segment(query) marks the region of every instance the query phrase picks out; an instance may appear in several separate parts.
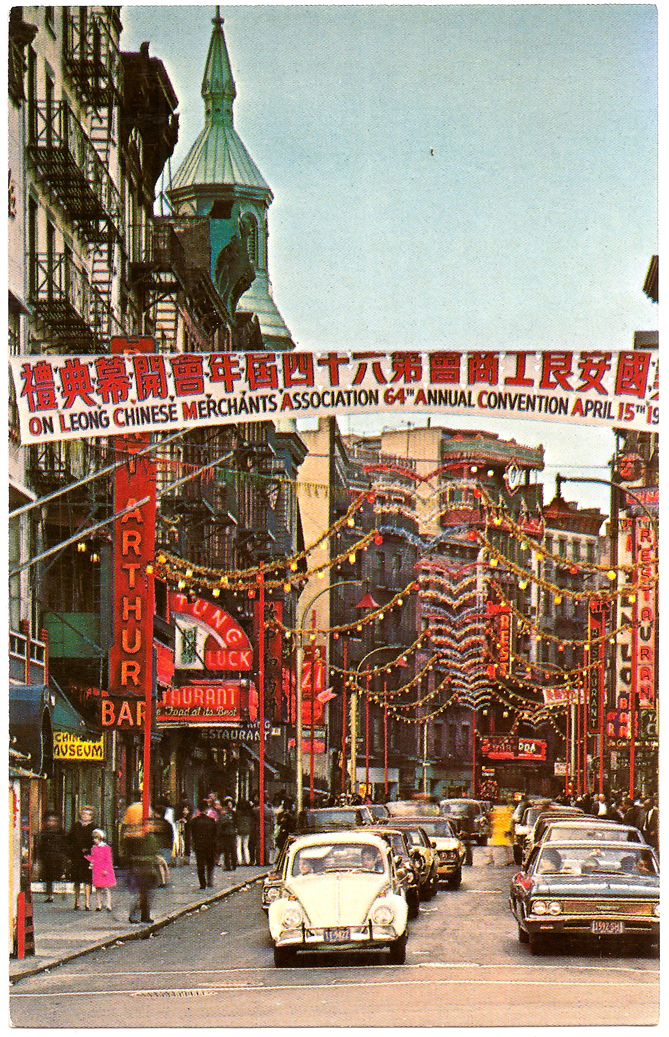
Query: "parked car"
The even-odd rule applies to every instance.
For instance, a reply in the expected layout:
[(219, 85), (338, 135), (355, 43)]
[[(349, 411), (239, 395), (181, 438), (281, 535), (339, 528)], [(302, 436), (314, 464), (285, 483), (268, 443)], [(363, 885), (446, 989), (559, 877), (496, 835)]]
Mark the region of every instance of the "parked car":
[[(461, 882), (462, 874), (462, 866), (466, 853), (466, 846), (458, 834), (453, 820), (447, 817), (431, 818), (419, 818), (421, 830), (428, 839), (430, 844), (436, 855), (436, 869), (437, 883), (444, 882), (451, 888), (458, 888)], [(405, 827), (409, 822), (403, 819), (402, 823)]]
[(378, 835), (361, 828), (355, 831), (323, 833), (297, 838), (290, 847), (284, 864), (282, 894), (270, 904), (268, 917), (276, 967), (288, 965), (296, 952), (311, 950), (375, 949), (388, 948), (392, 963), (401, 964), (405, 962), (407, 934), (407, 903), (398, 866), (388, 843)]
[(465, 837), (469, 835), (480, 845), (485, 845), (490, 831), (490, 824), (488, 818), (479, 801), (474, 799), (460, 799), (456, 798), (442, 800), (439, 805), (441, 814), (451, 818), (455, 823), (459, 837)]
[(367, 805), (308, 809), (301, 811), (298, 818), (297, 831), (301, 833), (331, 831), (352, 828), (374, 824), (374, 818)]
[(385, 823), (389, 816), (389, 812), (385, 804), (376, 803), (374, 804), (368, 804), (368, 808), (376, 822)]
[(524, 869), (512, 877), (510, 889), (509, 904), (518, 924), (518, 937), (521, 943), (529, 943), (532, 954), (541, 952), (549, 939), (572, 934), (584, 934), (642, 939), (645, 943), (655, 943), (659, 934), (659, 865), (653, 849), (642, 844), (584, 841), (552, 842), (535, 846)]
[(401, 816), (392, 818), (392, 826), (404, 832), (410, 847), (412, 857), (419, 869), (419, 887), (421, 899), (429, 899), (437, 892), (439, 879), (437, 854), (424, 827), (439, 819), (427, 817), (410, 818)]
[(550, 813), (540, 817), (527, 841), (524, 859), (528, 859), (531, 848), (538, 843), (589, 840), (604, 842), (618, 842), (645, 843), (643, 836), (637, 828), (614, 821), (585, 816), (555, 820)]

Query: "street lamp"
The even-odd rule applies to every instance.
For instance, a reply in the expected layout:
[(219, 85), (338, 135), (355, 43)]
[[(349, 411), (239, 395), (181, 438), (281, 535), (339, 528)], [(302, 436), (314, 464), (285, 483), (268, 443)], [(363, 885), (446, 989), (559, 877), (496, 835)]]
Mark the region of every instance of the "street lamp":
[[(303, 785), (302, 769), (302, 676), (304, 649), (303, 643), (304, 625), (306, 615), (320, 596), (336, 588), (348, 585), (359, 585), (360, 580), (346, 580), (333, 584), (329, 584), (314, 595), (302, 610), (301, 619), (297, 629), (300, 635), (297, 650), (296, 720), (296, 808), (299, 812), (302, 808)], [(313, 700), (312, 703), (312, 728), (311, 751), (313, 755)], [(315, 680), (312, 666), (312, 691), (315, 690)], [(345, 727), (345, 717), (342, 721)], [(354, 607), (359, 608), (360, 604)]]
[[(353, 690), (351, 697), (351, 791), (355, 793), (357, 762), (356, 753), (357, 731), (357, 691)], [(381, 651), (400, 650), (401, 655), (387, 665), (395, 664), (405, 668), (408, 664), (402, 659), (407, 646), (399, 645), (383, 645), (375, 648), (362, 657), (356, 667), (356, 676), (359, 677), (362, 665), (373, 655)], [(366, 785), (369, 785), (369, 675), (367, 666), (366, 689)], [(387, 719), (385, 689), (384, 682), (384, 778), (387, 791)], [(373, 607), (377, 605), (368, 593), (356, 607)], [(371, 600), (372, 605), (364, 601), (368, 596)]]

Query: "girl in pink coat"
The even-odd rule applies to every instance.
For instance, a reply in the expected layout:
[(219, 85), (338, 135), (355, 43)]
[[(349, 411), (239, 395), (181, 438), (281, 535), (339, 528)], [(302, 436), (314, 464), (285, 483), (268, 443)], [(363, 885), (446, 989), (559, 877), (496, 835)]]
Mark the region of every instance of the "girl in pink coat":
[(100, 829), (95, 829), (92, 834), (93, 842), (90, 855), (85, 856), (87, 860), (91, 862), (92, 874), (91, 883), (95, 890), (97, 901), (96, 911), (102, 911), (101, 898), (101, 890), (106, 890), (106, 909), (111, 913), (111, 887), (116, 886), (116, 881), (113, 866), (111, 849), (105, 840), (105, 833)]

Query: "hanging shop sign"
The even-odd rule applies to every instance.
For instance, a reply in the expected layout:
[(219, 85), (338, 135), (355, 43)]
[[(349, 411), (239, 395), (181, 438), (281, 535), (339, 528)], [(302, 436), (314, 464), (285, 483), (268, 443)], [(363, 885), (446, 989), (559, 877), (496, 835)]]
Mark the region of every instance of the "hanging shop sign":
[(312, 710), (313, 712), (313, 724), (322, 724), (324, 720), (324, 703), (318, 698), (325, 690), (326, 669), (324, 660), (317, 654), (314, 659), (304, 659), (302, 669), (302, 716), (303, 724), (312, 724)]
[(83, 739), (77, 735), (68, 732), (57, 731), (53, 732), (53, 760), (88, 762), (104, 762), (104, 735), (96, 739)]
[(143, 730), (147, 711), (147, 705), (145, 699), (136, 697), (126, 698), (108, 696), (100, 699), (100, 723), (103, 728), (123, 730)]
[[(654, 578), (657, 557), (656, 528), (647, 516), (621, 514), (619, 521), (618, 546), (619, 565), (627, 567), (627, 577), (621, 593), (618, 623), (623, 628), (618, 634), (616, 647), (617, 661), (617, 694), (627, 699), (634, 695), (636, 703), (641, 708), (652, 709), (656, 706), (657, 668), (657, 632), (658, 614), (657, 585)], [(639, 489), (635, 487), (633, 492), (637, 495)]]
[(609, 611), (609, 603), (599, 598), (593, 598), (590, 602), (588, 615), (589, 665), (584, 674), (586, 693), (588, 728), (591, 733), (597, 733), (603, 730), (605, 701), (606, 652), (606, 629)]
[(257, 695), (254, 682), (229, 680), (198, 683), (164, 689), (156, 705), (156, 725), (184, 726), (214, 724), (229, 721), (237, 721), (250, 718), (257, 705)]
[(211, 671), (250, 670), (253, 665), (253, 649), (247, 635), (235, 619), (217, 605), (204, 599), (196, 598), (192, 601), (184, 594), (174, 592), (169, 595), (170, 613), (175, 625), (175, 668), (179, 670), (207, 670)]
[(396, 410), (413, 419), (433, 412), (519, 418), (643, 430), (655, 429), (659, 425), (658, 350), (608, 352), (603, 350), (510, 352), (484, 351), (342, 351), (319, 353), (301, 352), (193, 353), (45, 357), (28, 355), (9, 358), (16, 388), (22, 444), (252, 421), (283, 416), (293, 418), (345, 413), (366, 414)]
[(284, 717), (285, 711), (282, 699), (283, 681), (283, 642), (281, 631), (283, 620), (283, 601), (264, 600), (264, 617), (260, 612), (260, 600), (254, 602), (254, 632), (257, 640), (261, 622), (265, 628), (265, 675), (266, 709), (272, 710), (275, 722), (280, 723)]
[[(241, 722), (231, 722), (221, 725), (206, 727), (198, 732), (198, 739), (209, 743), (226, 742), (260, 743), (260, 724), (256, 721), (255, 723)], [(270, 720), (265, 720), (265, 738), (280, 736), (281, 729), (273, 728)]]

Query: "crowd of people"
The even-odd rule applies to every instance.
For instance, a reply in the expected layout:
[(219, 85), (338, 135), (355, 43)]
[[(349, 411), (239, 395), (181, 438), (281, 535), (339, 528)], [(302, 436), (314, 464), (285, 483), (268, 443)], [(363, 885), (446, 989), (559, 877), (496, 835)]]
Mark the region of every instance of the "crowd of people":
[(555, 798), (557, 802), (575, 806), (589, 814), (635, 827), (640, 830), (646, 843), (659, 852), (659, 811), (657, 794), (646, 797), (640, 792), (636, 792), (633, 797), (622, 792), (617, 792), (594, 794), (588, 791), (574, 799), (562, 793)]

